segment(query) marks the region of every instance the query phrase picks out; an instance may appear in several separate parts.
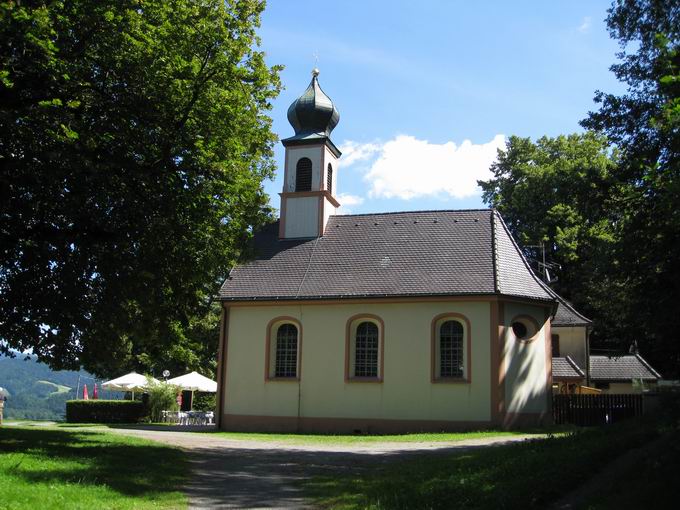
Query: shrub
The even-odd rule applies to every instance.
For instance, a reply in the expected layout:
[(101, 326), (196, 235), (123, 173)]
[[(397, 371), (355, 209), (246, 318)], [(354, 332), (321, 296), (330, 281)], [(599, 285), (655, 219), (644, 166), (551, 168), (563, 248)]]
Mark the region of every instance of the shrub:
[(136, 423), (142, 420), (146, 416), (147, 412), (145, 407), (142, 402), (135, 401), (115, 400), (71, 400), (66, 402), (66, 421), (72, 423)]
[(216, 394), (214, 393), (196, 392), (193, 403), (193, 409), (199, 411), (216, 411)]
[(162, 419), (162, 411), (176, 411), (180, 409), (177, 403), (177, 394), (181, 391), (178, 387), (164, 383), (151, 383), (147, 385), (148, 404), (151, 420), (159, 423)]

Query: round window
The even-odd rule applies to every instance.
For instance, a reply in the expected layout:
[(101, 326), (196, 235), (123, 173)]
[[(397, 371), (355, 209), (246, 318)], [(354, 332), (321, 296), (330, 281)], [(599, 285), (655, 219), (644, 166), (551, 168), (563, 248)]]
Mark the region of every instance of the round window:
[(518, 316), (511, 321), (511, 328), (516, 339), (523, 341), (531, 341), (536, 335), (540, 329), (539, 325), (532, 317), (526, 316)]
[(528, 335), (528, 331), (527, 327), (524, 323), (517, 321), (516, 321), (512, 323), (512, 329), (515, 336), (520, 339), (525, 339)]

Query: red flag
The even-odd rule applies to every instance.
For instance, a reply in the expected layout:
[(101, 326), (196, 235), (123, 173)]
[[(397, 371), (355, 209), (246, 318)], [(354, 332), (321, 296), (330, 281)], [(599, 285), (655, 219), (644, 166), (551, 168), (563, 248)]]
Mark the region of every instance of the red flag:
[(86, 383), (83, 387), (83, 400), (89, 400), (88, 389)]
[(98, 399), (98, 388), (96, 383), (94, 384), (93, 395), (93, 399)]

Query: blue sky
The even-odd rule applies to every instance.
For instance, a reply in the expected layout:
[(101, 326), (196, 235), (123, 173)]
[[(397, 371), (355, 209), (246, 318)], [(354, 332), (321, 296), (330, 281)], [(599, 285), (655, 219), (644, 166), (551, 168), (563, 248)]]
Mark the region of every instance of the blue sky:
[[(274, 130), (281, 139), (294, 133), (286, 118), (287, 106), (307, 88), (317, 53), (320, 84), (340, 111), (340, 122), (331, 137), (343, 152), (339, 168), (337, 189), (343, 213), (356, 213), (429, 209), (452, 209), (484, 207), (476, 180), (488, 177), (488, 167), (507, 136), (554, 136), (582, 130), (577, 123), (594, 107), (594, 90), (621, 91), (621, 86), (608, 69), (620, 48), (608, 35), (604, 22), (610, 1), (583, 0), (490, 2), (436, 1), (359, 1), (327, 2), (269, 0), (259, 32), (268, 63), (285, 65), (281, 76), (285, 89), (273, 105)], [(264, 184), (273, 206), (278, 209), (283, 173), (279, 171), (275, 180)], [(283, 168), (283, 146), (276, 146), (277, 167)]]

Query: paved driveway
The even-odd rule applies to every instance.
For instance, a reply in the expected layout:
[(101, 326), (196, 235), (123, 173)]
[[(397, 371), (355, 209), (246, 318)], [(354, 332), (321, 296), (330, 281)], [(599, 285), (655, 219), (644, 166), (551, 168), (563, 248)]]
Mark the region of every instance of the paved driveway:
[(334, 445), (318, 444), (292, 444), (288, 442), (237, 440), (223, 438), (214, 435), (162, 430), (136, 429), (108, 429), (112, 432), (146, 438), (181, 447), (189, 453), (193, 473), (186, 489), (192, 509), (234, 508), (310, 508), (309, 503), (303, 496), (297, 482), (318, 475), (332, 473), (358, 472), (372, 465), (390, 462), (417, 455), (451, 453), (470, 449), (521, 441), (534, 436), (513, 436), (465, 440), (456, 442), (404, 443), (371, 443)]

